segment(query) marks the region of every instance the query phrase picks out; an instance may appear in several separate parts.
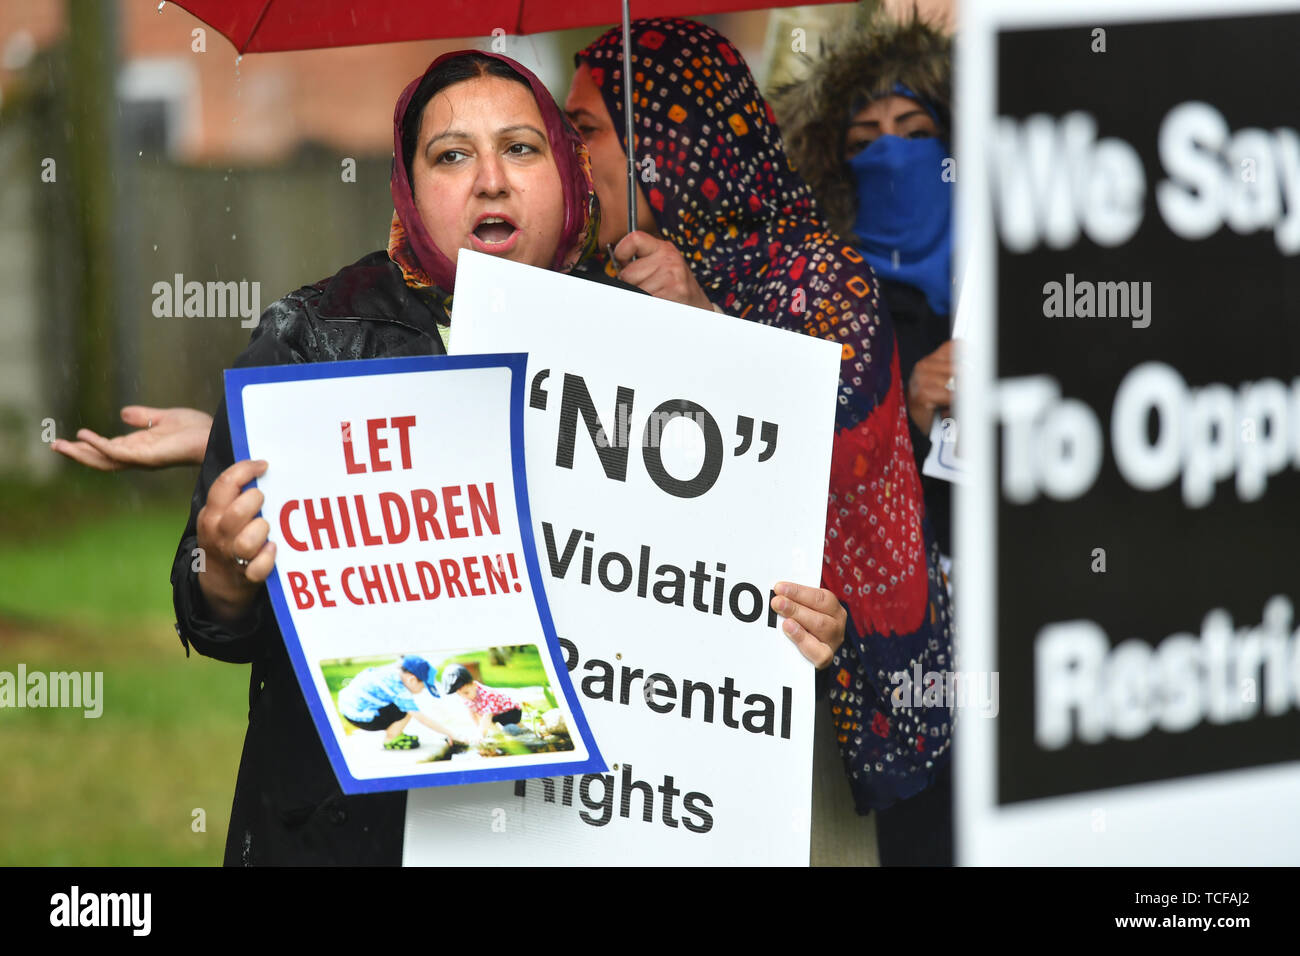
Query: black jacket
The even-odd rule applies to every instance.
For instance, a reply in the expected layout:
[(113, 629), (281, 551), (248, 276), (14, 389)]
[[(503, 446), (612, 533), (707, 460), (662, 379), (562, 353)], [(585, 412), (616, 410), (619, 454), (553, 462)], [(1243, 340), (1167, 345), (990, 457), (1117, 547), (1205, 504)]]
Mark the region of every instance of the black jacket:
[[(935, 314), (922, 291), (906, 283), (881, 279), (879, 284), (894, 323), (899, 358), (901, 382), (905, 399), (908, 392), (908, 383), (915, 365), (938, 348), (951, 337), (949, 316)], [(908, 421), (917, 471), (921, 481), (926, 514), (930, 519), (941, 551), (946, 555), (952, 556), (951, 525), (951, 483), (922, 474), (922, 467), (931, 450), (930, 433), (921, 431), (909, 414)]]
[[(235, 461), (224, 399), (215, 415), (206, 454), (194, 492), (189, 519), (178, 547), (171, 576), (178, 634), (183, 644), (206, 656), (234, 663), (251, 663), (249, 725), (237, 779), (225, 853), (225, 865), (285, 864), (290, 865), (397, 865), (401, 864), (406, 791), (345, 796), (339, 787), (294, 675), (265, 586), (244, 618), (232, 624), (215, 620), (198, 586), (194, 551), (197, 547), (196, 521), (213, 481)], [(449, 322), (445, 311), (431, 299), (415, 294), (405, 285), (399, 268), (382, 252), (374, 252), (331, 277), (277, 300), (264, 312), (247, 348), (232, 364), (243, 367), (370, 358), (446, 354), (436, 324)], [(574, 273), (590, 280), (631, 288), (595, 268)]]

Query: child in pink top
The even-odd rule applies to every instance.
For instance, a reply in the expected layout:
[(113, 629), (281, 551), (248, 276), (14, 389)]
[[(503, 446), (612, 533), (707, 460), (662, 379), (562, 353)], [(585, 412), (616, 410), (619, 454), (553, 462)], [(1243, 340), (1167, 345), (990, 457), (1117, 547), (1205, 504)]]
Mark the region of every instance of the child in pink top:
[(493, 722), (499, 725), (508, 733), (520, 733), (518, 723), (522, 716), (521, 705), (504, 692), (489, 687), (473, 679), (468, 670), (461, 665), (453, 664), (445, 668), (443, 678), (445, 695), (453, 693), (461, 697), (470, 713), (477, 723), (481, 734), (486, 735), (491, 731)]

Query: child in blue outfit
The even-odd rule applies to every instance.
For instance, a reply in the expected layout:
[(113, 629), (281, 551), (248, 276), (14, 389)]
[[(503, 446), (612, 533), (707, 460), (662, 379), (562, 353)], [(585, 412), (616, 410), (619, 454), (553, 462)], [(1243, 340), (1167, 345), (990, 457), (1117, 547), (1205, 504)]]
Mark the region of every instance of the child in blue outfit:
[(439, 722), (420, 710), (417, 696), (426, 693), (437, 697), (436, 671), (421, 657), (409, 655), (396, 663), (368, 668), (357, 674), (338, 694), (338, 707), (343, 716), (357, 728), (370, 731), (385, 730), (384, 750), (410, 750), (419, 746), (418, 738), (403, 732), (412, 717), (455, 743), (464, 743)]

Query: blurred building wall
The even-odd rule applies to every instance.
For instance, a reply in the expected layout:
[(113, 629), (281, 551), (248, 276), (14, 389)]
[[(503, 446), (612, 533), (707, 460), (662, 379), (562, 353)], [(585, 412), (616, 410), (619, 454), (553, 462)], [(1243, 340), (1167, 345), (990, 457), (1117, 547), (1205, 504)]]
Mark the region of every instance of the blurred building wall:
[(221, 372), (245, 346), (250, 334), (238, 317), (155, 317), (154, 283), (174, 284), (177, 273), (187, 282), (258, 282), (261, 310), (284, 294), (328, 276), (371, 251), (386, 248), (392, 209), (389, 187), (390, 161), (386, 158), (357, 158), (355, 182), (344, 182), (339, 158), (323, 154), (300, 158), (291, 165), (200, 168), (161, 163), (143, 172), (133, 273), (128, 284), (125, 316), (138, 343), (141, 376), (135, 384), (137, 400), (146, 404), (187, 405), (213, 410), (221, 397)]

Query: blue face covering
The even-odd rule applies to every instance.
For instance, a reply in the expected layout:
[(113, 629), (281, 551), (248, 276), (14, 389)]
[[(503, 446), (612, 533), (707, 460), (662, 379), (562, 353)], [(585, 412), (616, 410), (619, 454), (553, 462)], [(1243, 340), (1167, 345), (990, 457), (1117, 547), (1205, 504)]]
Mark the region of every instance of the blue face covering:
[(885, 134), (848, 161), (855, 178), (858, 203), (853, 232), (862, 240), (861, 251), (881, 278), (903, 282), (922, 290), (935, 314), (947, 315), (951, 312), (952, 204), (952, 182), (945, 181), (943, 162), (949, 156), (945, 144), (939, 138), (907, 139)]

